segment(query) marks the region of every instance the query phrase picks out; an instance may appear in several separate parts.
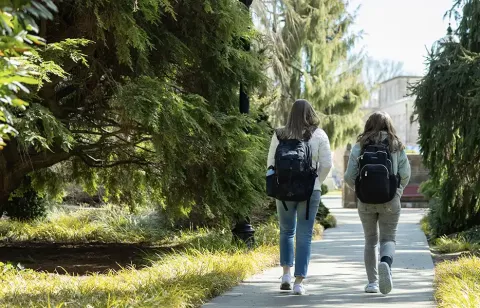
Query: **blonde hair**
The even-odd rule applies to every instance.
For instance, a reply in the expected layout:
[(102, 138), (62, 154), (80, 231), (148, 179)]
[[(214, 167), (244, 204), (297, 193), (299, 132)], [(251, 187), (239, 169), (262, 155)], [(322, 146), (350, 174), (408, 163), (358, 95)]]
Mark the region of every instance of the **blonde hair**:
[(392, 120), (388, 113), (382, 111), (378, 111), (371, 114), (365, 125), (364, 131), (358, 136), (357, 141), (362, 148), (366, 145), (370, 143), (380, 143), (382, 140), (382, 132), (385, 132), (387, 134), (390, 150), (392, 152), (400, 151), (405, 149), (405, 147), (396, 134), (396, 131), (393, 125)]
[(300, 140), (306, 137), (310, 137), (313, 132), (318, 126), (320, 122), (318, 117), (315, 111), (311, 105), (307, 100), (301, 99), (296, 100), (291, 109), (287, 122), (286, 126), (282, 129), (278, 130), (279, 138), (284, 139), (298, 139)]

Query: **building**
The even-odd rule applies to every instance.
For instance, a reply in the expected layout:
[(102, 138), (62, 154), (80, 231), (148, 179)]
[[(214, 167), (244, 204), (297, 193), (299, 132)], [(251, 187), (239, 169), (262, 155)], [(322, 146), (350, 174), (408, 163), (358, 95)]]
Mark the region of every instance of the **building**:
[(377, 90), (371, 94), (371, 98), (363, 107), (365, 114), (365, 122), (371, 113), (379, 110), (387, 112), (391, 117), (398, 136), (403, 143), (408, 147), (406, 149), (418, 151), (418, 130), (419, 128), (418, 121), (410, 121), (414, 112), (414, 105), (415, 97), (411, 96), (410, 85), (419, 81), (422, 77), (414, 76), (400, 76), (388, 80), (380, 84)]

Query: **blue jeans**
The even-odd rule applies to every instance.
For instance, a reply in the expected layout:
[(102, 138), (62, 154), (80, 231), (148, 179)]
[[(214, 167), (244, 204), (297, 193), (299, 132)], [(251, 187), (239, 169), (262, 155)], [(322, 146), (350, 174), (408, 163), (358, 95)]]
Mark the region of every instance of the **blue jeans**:
[(280, 260), (281, 266), (287, 266), (292, 267), (294, 263), (294, 237), (296, 233), (295, 269), (294, 276), (306, 278), (311, 252), (311, 244), (313, 232), (313, 228), (317, 212), (320, 204), (321, 194), (319, 190), (315, 190), (311, 196), (309, 208), (309, 220), (306, 220), (306, 201), (300, 202), (286, 201), (288, 211), (286, 211), (281, 201), (277, 200), (276, 203), (280, 226)]

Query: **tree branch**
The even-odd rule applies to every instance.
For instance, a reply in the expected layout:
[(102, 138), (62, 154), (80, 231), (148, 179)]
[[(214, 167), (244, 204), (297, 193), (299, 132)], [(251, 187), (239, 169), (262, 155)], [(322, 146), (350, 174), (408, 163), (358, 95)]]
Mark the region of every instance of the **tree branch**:
[(121, 160), (114, 162), (107, 163), (103, 160), (97, 159), (87, 154), (83, 153), (77, 155), (87, 166), (97, 168), (110, 168), (122, 165), (133, 164), (134, 164), (142, 166), (147, 166), (151, 164), (145, 161), (146, 160), (137, 159)]

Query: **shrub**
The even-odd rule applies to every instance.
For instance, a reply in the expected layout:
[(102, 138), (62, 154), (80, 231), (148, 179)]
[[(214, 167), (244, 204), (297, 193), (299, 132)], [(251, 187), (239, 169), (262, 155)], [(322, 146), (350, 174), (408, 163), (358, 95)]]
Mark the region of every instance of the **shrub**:
[(318, 221), (320, 221), (324, 220), (330, 213), (329, 209), (325, 206), (323, 202), (320, 202), (319, 208), (316, 217)]
[[(317, 220), (325, 229), (332, 228), (336, 227), (336, 220), (334, 216), (330, 214), (330, 210), (326, 207), (322, 201), (321, 200), (319, 207), (316, 217)], [(328, 186), (322, 183), (321, 188), (321, 194), (322, 196), (328, 193)]]
[(474, 252), (480, 252), (480, 225), (465, 231), (447, 236), (442, 236), (435, 240), (434, 244), (435, 244), (437, 250), (442, 253), (450, 253), (467, 251)]
[(427, 180), (420, 185), (420, 192), (426, 197), (429, 202), (429, 208), (430, 210), (427, 216), (423, 218), (421, 222), (422, 226), (422, 229), (430, 239), (434, 239), (446, 234), (450, 234), (456, 231), (455, 224), (455, 220), (453, 216), (449, 214), (449, 213), (443, 205), (441, 201), (440, 187), (431, 180)]
[(441, 253), (452, 253), (469, 251), (473, 252), (480, 251), (480, 244), (467, 241), (463, 236), (459, 235), (458, 236), (452, 237), (443, 236), (435, 240), (435, 248)]
[(425, 234), (428, 239), (430, 239), (432, 234), (432, 231), (430, 226), (429, 219), (428, 215), (427, 215), (423, 217), (420, 222), (421, 228), (421, 229)]
[(431, 199), (437, 194), (438, 190), (438, 189), (434, 184), (432, 180), (428, 180), (421, 183), (419, 191), (424, 195), (427, 200), (429, 200)]
[(441, 202), (439, 198), (433, 197), (429, 202), (429, 209), (428, 220), (430, 227), (430, 234), (431, 238), (437, 238), (446, 235), (456, 233), (460, 229), (466, 230), (468, 224), (460, 228), (457, 223), (458, 221), (456, 216), (443, 205), (445, 204)]
[(321, 187), (321, 194), (322, 196), (327, 194), (329, 191), (328, 186), (324, 184), (322, 184)]
[(335, 217), (333, 215), (329, 214), (324, 218), (324, 219), (320, 221), (320, 224), (326, 229), (331, 228), (335, 228), (337, 225), (337, 221)]
[(461, 234), (460, 234), (465, 240), (469, 242), (476, 243), (480, 244), (480, 226), (476, 226), (464, 232), (461, 232)]
[(323, 233), (325, 229), (321, 224), (317, 223), (314, 224), (313, 233), (313, 239), (315, 240), (319, 240), (323, 238)]
[(9, 201), (7, 203), (4, 209), (6, 213), (9, 218), (14, 219), (21, 221), (31, 221), (46, 216), (47, 208), (45, 200), (39, 196), (37, 192), (32, 189), (29, 189), (20, 196), (15, 196)]

